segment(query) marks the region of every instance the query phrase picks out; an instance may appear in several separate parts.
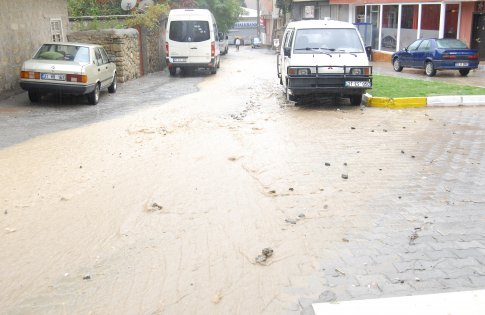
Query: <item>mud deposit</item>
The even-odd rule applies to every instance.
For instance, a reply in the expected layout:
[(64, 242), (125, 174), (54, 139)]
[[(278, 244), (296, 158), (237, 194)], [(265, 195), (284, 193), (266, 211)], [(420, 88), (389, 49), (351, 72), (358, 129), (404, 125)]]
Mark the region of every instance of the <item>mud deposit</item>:
[[(327, 293), (338, 299), (353, 298), (352, 288), (361, 287), (363, 296), (383, 293), (357, 275), (385, 272), (376, 258), (383, 254), (378, 248), (388, 248), (387, 255), (400, 254), (403, 246), (408, 246), (410, 233), (417, 224), (418, 216), (395, 214), (397, 210), (427, 202), (445, 174), (467, 183), (462, 169), (449, 167), (461, 153), (453, 139), (453, 132), (479, 144), (466, 148), (469, 161), (483, 162), (483, 110), (451, 109), (393, 111), (352, 107), (344, 100), (309, 103), (297, 107), (284, 101), (275, 73), (275, 54), (247, 48), (227, 54), (217, 75), (207, 77), (199, 86), (199, 91), (121, 118), (38, 137), (0, 151), (0, 288), (0, 313), (21, 314), (298, 314)], [(467, 163), (468, 173), (483, 174), (483, 166)], [(378, 287), (389, 295), (396, 293), (379, 280)], [(271, 248), (271, 255), (261, 252)]]

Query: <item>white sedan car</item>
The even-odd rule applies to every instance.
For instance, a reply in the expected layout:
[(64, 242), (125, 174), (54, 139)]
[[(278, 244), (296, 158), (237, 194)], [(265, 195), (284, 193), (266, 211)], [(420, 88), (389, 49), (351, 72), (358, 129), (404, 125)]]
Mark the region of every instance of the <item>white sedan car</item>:
[(90, 104), (95, 105), (98, 103), (101, 89), (107, 88), (110, 93), (115, 93), (117, 88), (116, 75), (116, 67), (115, 63), (111, 61), (103, 47), (98, 45), (75, 43), (47, 43), (42, 45), (32, 59), (25, 61), (21, 69), (20, 77), (20, 84), (21, 88), (27, 91), (31, 102), (39, 102), (43, 94), (50, 93), (57, 93), (77, 95), (86, 95)]

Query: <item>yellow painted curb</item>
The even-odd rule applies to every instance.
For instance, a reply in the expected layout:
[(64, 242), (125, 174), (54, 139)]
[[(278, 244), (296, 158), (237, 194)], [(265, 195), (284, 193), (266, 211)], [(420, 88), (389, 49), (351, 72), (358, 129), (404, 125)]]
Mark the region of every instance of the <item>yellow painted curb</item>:
[(393, 106), (390, 108), (408, 108), (425, 107), (427, 104), (427, 98), (425, 97), (412, 97), (408, 98), (397, 98), (393, 99)]
[(389, 101), (390, 103), (390, 98), (380, 97), (369, 97), (368, 102), (368, 106), (373, 107), (388, 107)]
[(368, 106), (373, 107), (397, 108), (408, 108), (425, 107), (427, 104), (427, 98), (425, 97), (396, 98), (374, 97), (368, 97)]

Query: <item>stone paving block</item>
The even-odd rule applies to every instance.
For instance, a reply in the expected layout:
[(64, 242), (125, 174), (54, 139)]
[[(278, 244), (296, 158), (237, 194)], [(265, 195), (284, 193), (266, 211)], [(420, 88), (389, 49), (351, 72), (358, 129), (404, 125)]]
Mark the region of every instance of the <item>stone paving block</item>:
[(451, 288), (455, 289), (462, 288), (471, 288), (473, 284), (469, 278), (467, 277), (461, 277), (457, 278), (441, 279), (439, 281), (443, 286), (445, 288)]
[(444, 258), (457, 258), (458, 256), (454, 253), (453, 249), (443, 249), (441, 250), (435, 250), (426, 252), (426, 256), (430, 259), (434, 261), (434, 260), (438, 260)]
[(474, 287), (479, 287), (484, 288), (485, 286), (485, 275), (480, 276), (476, 275), (469, 277), (469, 278)]

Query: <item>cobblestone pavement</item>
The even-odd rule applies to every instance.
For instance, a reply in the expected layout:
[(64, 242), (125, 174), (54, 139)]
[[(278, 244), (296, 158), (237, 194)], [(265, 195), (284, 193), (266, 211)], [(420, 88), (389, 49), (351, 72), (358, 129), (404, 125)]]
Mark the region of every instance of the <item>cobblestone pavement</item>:
[[(480, 289), (485, 288), (485, 107), (423, 108), (399, 110), (351, 107), (348, 100), (330, 99), (295, 104), (286, 102), (275, 74), (275, 56), (269, 51), (244, 49), (229, 55), (217, 75), (203, 80), (199, 91), (158, 108), (156, 103), (147, 111), (36, 139), (0, 150), (0, 161), (5, 168), (0, 193), (4, 213), (0, 225), (4, 242), (0, 242), (0, 283), (4, 288), (0, 306), (11, 314), (21, 314), (27, 309), (36, 313), (173, 314), (312, 314), (311, 303)], [(253, 261), (265, 246), (275, 250), (265, 265)]]

